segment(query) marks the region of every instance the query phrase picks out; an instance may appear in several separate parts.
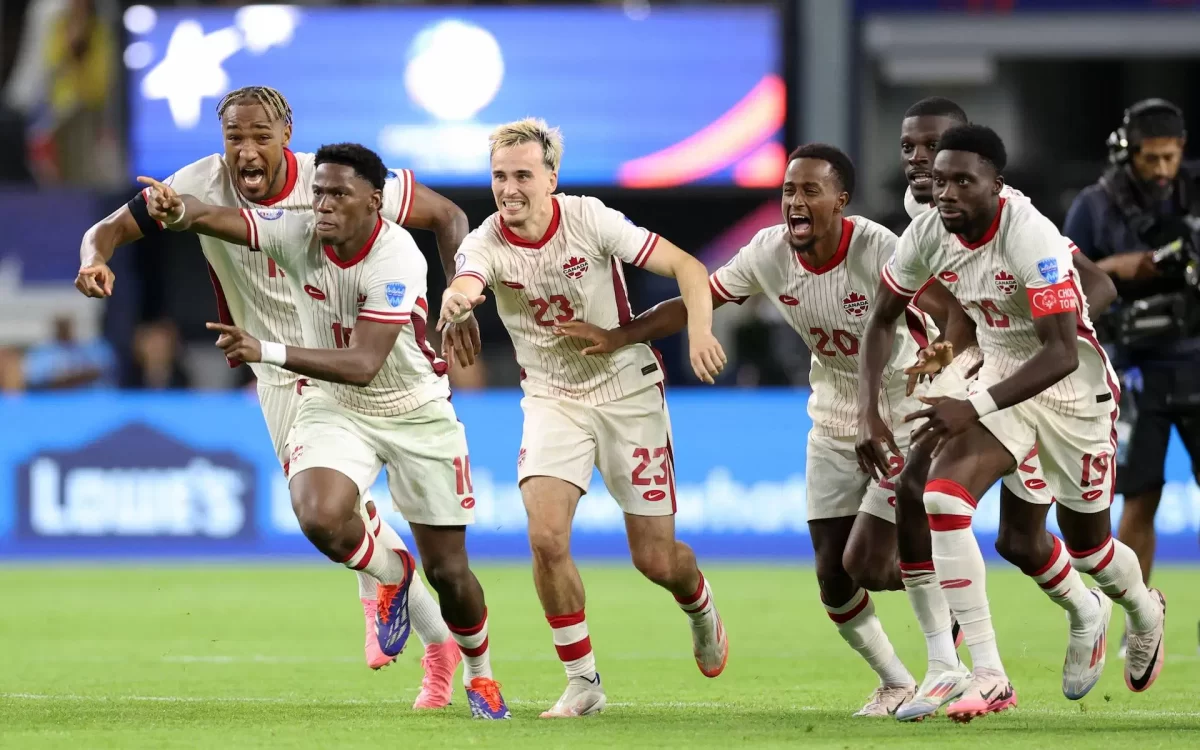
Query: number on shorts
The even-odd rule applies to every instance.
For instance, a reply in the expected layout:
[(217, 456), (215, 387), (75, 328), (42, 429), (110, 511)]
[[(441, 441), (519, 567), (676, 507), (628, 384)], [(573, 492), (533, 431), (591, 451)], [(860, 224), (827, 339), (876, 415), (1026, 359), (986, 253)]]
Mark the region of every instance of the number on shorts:
[(1098, 454), (1085, 454), (1082, 459), (1082, 473), (1080, 483), (1080, 487), (1099, 486), (1103, 483), (1109, 467), (1109, 456), (1106, 452)]
[[(903, 456), (893, 454), (888, 457), (888, 462), (889, 470), (887, 475), (879, 480), (879, 488), (889, 491), (894, 491), (896, 485), (892, 480), (900, 474), (903, 469), (905, 464), (905, 460)], [(894, 507), (895, 501), (894, 496), (887, 501)]]
[(1037, 467), (1030, 462), (1037, 456), (1037, 447), (1035, 446), (1026, 456), (1022, 462), (1018, 466), (1018, 471), (1025, 473), (1033, 473)]
[[(530, 300), (530, 305), (534, 307), (534, 316), (537, 324), (543, 326), (550, 326), (560, 323), (568, 322), (574, 319), (574, 311), (569, 300), (564, 295), (552, 295), (547, 299), (538, 298)], [(550, 320), (546, 318), (552, 307), (556, 307), (557, 311)]]
[[(639, 465), (632, 471), (632, 482), (634, 486), (663, 485), (668, 484), (668, 471), (666, 463), (667, 448), (659, 447), (652, 450), (647, 448), (637, 448), (633, 450), (633, 457), (640, 460)], [(658, 466), (661, 471), (650, 478), (643, 475), (655, 460), (658, 460)]]
[(344, 326), (336, 322), (332, 324), (332, 329), (335, 341), (335, 348), (349, 348), (353, 328), (348, 326)]
[(470, 461), (469, 456), (455, 457), (453, 461), (456, 474), (456, 491), (458, 495), (470, 494), (473, 490), (470, 472)]
[(990, 300), (984, 300), (976, 304), (982, 311), (989, 327), (998, 328), (1006, 328), (1010, 327), (1010, 320), (1008, 316), (1002, 312), (994, 301)]
[(851, 333), (842, 329), (834, 329), (831, 333), (820, 327), (811, 327), (809, 333), (819, 337), (814, 349), (819, 353), (825, 356), (836, 356), (839, 352), (846, 356), (855, 356), (859, 350), (859, 340)]

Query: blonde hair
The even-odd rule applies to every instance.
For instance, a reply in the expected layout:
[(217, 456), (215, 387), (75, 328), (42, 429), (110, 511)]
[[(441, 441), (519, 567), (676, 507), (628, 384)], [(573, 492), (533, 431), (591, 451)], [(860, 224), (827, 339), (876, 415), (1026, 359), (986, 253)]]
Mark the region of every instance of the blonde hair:
[(561, 162), (563, 147), (563, 139), (559, 129), (550, 126), (541, 118), (526, 118), (499, 126), (489, 135), (490, 152), (493, 157), (500, 148), (519, 146), (530, 142), (539, 144), (543, 154), (543, 163), (550, 172), (557, 172)]

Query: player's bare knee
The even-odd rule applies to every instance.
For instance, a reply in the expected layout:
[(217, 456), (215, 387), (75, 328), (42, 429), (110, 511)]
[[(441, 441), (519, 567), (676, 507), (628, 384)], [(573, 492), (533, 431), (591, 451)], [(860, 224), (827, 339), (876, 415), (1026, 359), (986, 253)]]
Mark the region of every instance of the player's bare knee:
[(666, 585), (674, 580), (674, 543), (667, 545), (644, 545), (632, 550), (632, 556), (634, 567), (649, 580), (660, 585)]
[(890, 577), (887, 568), (889, 564), (895, 562), (880, 555), (872, 554), (865, 544), (852, 544), (847, 546), (842, 558), (842, 568), (848, 576), (852, 579), (861, 587), (871, 591), (883, 591), (888, 590)]
[(1027, 533), (1023, 530), (1002, 527), (999, 531), (995, 544), (995, 549), (1000, 556), (1023, 571), (1033, 571), (1042, 567), (1046, 562), (1048, 555), (1041, 550), (1037, 533)]
[(454, 592), (465, 584), (470, 575), (470, 571), (466, 554), (441, 556), (435, 559), (429, 559), (423, 560), (423, 569), (428, 583), (441, 597)]
[(570, 558), (570, 538), (569, 533), (548, 526), (533, 523), (531, 518), (528, 534), (531, 551), (536, 563), (545, 566), (552, 566), (560, 562), (564, 562)]

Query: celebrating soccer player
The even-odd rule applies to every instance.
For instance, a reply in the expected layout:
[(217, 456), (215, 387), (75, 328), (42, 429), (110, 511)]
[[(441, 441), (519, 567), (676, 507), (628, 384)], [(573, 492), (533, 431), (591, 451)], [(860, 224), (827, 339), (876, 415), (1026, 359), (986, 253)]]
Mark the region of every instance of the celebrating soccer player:
[(691, 359), (698, 376), (710, 383), (724, 365), (725, 357), (711, 330), (712, 306), (703, 265), (668, 241), (627, 221), (624, 216), (593, 198), (555, 194), (562, 149), (560, 134), (542, 121), (529, 119), (501, 126), (491, 136), (492, 187), (498, 211), (464, 240), (457, 259), (457, 275), (442, 298), (441, 325), (464, 321), (490, 286), (522, 369), (524, 432), (517, 460), (518, 478), (528, 517), (536, 587), (569, 681), (561, 698), (543, 717), (582, 716), (603, 710), (606, 699), (596, 666), (584, 613), (584, 588), (569, 551), (572, 518), (597, 466), (609, 491), (623, 510), (634, 566), (651, 580), (670, 591), (690, 620), (695, 658), (702, 673), (714, 678), (724, 670), (729, 643), (713, 600), (712, 589), (699, 570), (692, 550), (674, 535), (675, 491), (674, 458), (660, 365), (652, 348), (638, 343), (601, 357), (584, 356), (578, 343), (554, 333), (555, 326), (577, 319), (608, 328), (631, 318), (622, 261), (677, 279), (690, 314)]
[(927, 441), (935, 456), (923, 497), (932, 533), (932, 557), (947, 600), (964, 633), (975, 671), (969, 689), (947, 709), (952, 718), (964, 720), (1016, 706), (1016, 696), (999, 656), (985, 592), (983, 558), (969, 525), (980, 496), (1039, 446), (1045, 479), (1058, 504), (1058, 517), (1073, 568), (1090, 573), (1103, 593), (1127, 609), (1135, 629), (1130, 638), (1125, 682), (1134, 692), (1148, 689), (1161, 669), (1166, 600), (1142, 583), (1136, 557), (1126, 546), (1112, 539), (1109, 512), (1113, 485), (1110, 464), (1115, 446), (1114, 422), (1119, 391), (1110, 365), (1094, 335), (1067, 245), (1058, 230), (1026, 200), (1001, 197), (1006, 153), (1001, 139), (987, 127), (960, 124), (942, 133), (930, 174), (938, 210), (920, 215), (902, 236), (883, 274), (876, 306), (863, 344), (860, 394), (866, 406), (861, 418), (859, 452), (864, 469), (886, 473), (889, 464), (883, 446), (891, 437), (878, 412), (878, 389), (891, 352), (895, 321), (918, 290), (933, 277), (939, 279), (972, 318), (985, 362), (967, 398), (928, 399), (929, 407), (908, 416), (909, 421), (926, 420), (914, 433), (917, 443)]
[(509, 715), (491, 671), (483, 589), (468, 566), (464, 527), (474, 521), (474, 504), (465, 431), (450, 404), (446, 367), (425, 342), (427, 265), (408, 232), (380, 215), (387, 170), (375, 152), (353, 143), (323, 147), (315, 154), (311, 210), (298, 212), (272, 208), (235, 209), (209, 205), (156, 182), (146, 199), (152, 216), (174, 230), (188, 229), (262, 252), (284, 268), (304, 319), (305, 348), (259, 340), (240, 328), (218, 323), (208, 325), (222, 334), (217, 343), (231, 360), (268, 363), (321, 382), (314, 387), (301, 380), (301, 399), (290, 437), (289, 480), (293, 505), (304, 534), (329, 558), (381, 580), (377, 623), (380, 647), (389, 656), (400, 652), (408, 631), (406, 597), (413, 561), (406, 551), (389, 549), (360, 518), (357, 501), (386, 464), (391, 492), (412, 529), (430, 585), (439, 592), (442, 613), (464, 655), (464, 681), (473, 716), (499, 720)]

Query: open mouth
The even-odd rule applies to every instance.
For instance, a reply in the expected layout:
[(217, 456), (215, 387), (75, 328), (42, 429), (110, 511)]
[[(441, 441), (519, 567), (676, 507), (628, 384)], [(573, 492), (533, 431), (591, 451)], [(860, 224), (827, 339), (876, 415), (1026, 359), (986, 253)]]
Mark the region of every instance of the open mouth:
[(509, 213), (515, 213), (521, 210), (525, 207), (525, 201), (514, 199), (507, 199), (502, 202), (502, 209)]
[(918, 170), (908, 173), (908, 180), (911, 186), (921, 188), (930, 186), (932, 182), (932, 176), (928, 171)]
[(240, 170), (240, 174), (243, 184), (250, 189), (259, 189), (265, 187), (266, 174), (264, 169), (257, 167), (248, 167)]
[(795, 237), (806, 237), (812, 234), (812, 223), (810, 217), (799, 215), (789, 215), (788, 220), (789, 232)]

